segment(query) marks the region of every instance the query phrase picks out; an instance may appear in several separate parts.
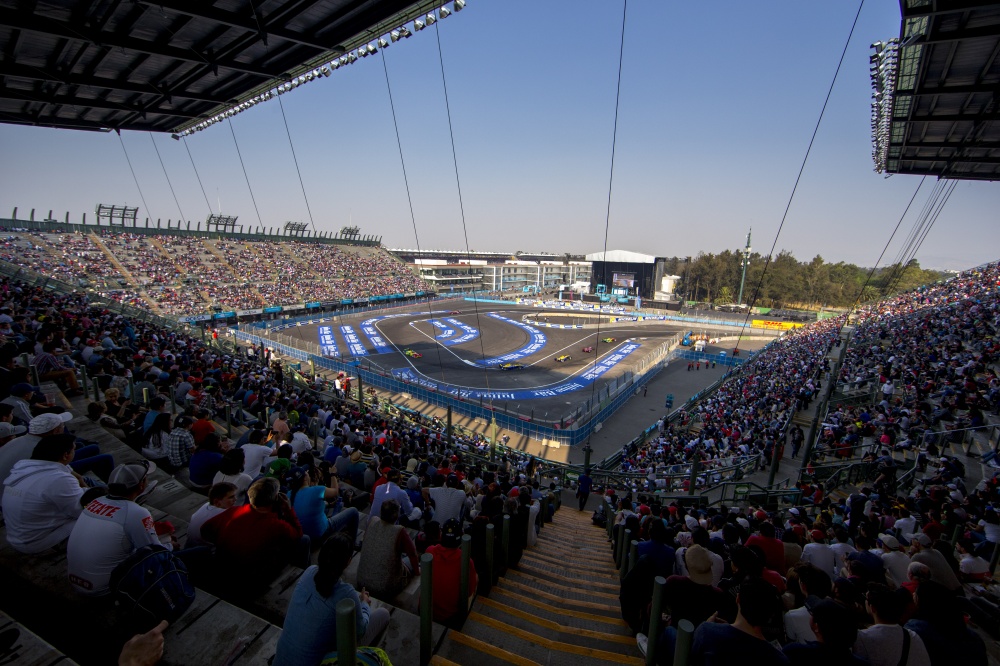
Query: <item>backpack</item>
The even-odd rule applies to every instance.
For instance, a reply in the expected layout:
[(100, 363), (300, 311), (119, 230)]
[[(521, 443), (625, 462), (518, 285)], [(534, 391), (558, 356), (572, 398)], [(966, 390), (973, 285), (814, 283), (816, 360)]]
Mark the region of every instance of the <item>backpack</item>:
[(607, 518), (605, 514), (601, 511), (597, 511), (595, 510), (592, 516), (592, 523), (601, 527), (607, 527)]
[(191, 606), (195, 597), (195, 589), (189, 579), (187, 569), (183, 562), (163, 546), (158, 544), (151, 544), (139, 548), (113, 570), (110, 581), (110, 588), (124, 614), (138, 626), (145, 626), (147, 630), (163, 620), (173, 623)]

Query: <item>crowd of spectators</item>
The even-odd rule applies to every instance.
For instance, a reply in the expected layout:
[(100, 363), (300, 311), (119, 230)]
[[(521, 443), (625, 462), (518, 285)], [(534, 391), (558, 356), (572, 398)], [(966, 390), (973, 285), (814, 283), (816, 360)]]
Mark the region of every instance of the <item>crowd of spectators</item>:
[(337, 246), (303, 241), (237, 241), (165, 234), (151, 235), (103, 229), (99, 232), (100, 241), (134, 280), (121, 275), (117, 267), (89, 234), (10, 231), (0, 245), (0, 259), (76, 285), (94, 285), (102, 295), (123, 303), (173, 316), (203, 313), (211, 307), (236, 310), (318, 301), (335, 301), (425, 290), (427, 286), (403, 264), (380, 248), (341, 248)]

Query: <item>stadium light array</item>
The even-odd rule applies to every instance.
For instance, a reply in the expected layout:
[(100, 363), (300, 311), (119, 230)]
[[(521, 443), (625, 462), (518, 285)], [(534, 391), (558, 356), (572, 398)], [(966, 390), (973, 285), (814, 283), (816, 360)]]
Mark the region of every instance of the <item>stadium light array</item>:
[(891, 136), (893, 103), (897, 77), (900, 44), (896, 37), (886, 42), (875, 42), (870, 47), (875, 51), (870, 57), (870, 76), (873, 90), (871, 120), (874, 168), (877, 173), (883, 173), (886, 167)]
[(442, 19), (460, 11), (466, 7), (467, 0), (454, 0), (443, 5), (436, 10), (397, 27), (380, 36), (373, 42), (363, 42), (353, 47), (346, 53), (309, 71), (301, 73), (290, 79), (183, 130), (170, 136), (175, 139), (180, 139), (201, 131), (275, 97), (282, 95), (300, 86), (318, 79), (329, 77), (332, 72), (354, 63), (359, 59), (375, 54), (381, 48), (387, 48), (390, 44), (407, 38)]

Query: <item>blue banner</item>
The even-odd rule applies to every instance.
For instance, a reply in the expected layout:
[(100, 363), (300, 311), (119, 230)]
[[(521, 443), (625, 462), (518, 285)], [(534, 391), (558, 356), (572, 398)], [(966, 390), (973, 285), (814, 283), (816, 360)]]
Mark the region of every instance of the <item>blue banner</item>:
[(272, 313), (279, 313), (283, 311), (283, 307), (279, 306), (269, 307), (263, 309), (263, 313), (269, 314)]
[(344, 325), (339, 328), (347, 344), (351, 356), (367, 356), (368, 352), (362, 344), (358, 335), (350, 325)]
[(405, 382), (418, 385), (431, 390), (464, 399), (503, 400), (526, 400), (558, 396), (588, 387), (639, 347), (639, 342), (630, 342), (623, 345), (612, 354), (606, 356), (579, 376), (549, 387), (524, 390), (489, 390), (473, 389), (441, 383), (418, 374), (412, 368), (395, 368), (391, 371), (393, 376)]
[(319, 326), (318, 330), (321, 352), (323, 356), (332, 356), (336, 357), (340, 355), (336, 342), (334, 338), (333, 331), (330, 326)]
[(320, 302), (308, 302), (304, 305), (307, 309), (320, 308), (321, 306)]

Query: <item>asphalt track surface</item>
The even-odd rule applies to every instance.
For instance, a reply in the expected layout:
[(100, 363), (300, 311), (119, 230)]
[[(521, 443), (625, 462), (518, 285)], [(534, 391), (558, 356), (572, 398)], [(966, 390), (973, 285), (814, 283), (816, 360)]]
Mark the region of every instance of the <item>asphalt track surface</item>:
[[(319, 342), (319, 326), (329, 326), (341, 357), (351, 357), (352, 344), (341, 327), (349, 325), (357, 337), (353, 350), (360, 342), (365, 348), (364, 364), (375, 369), (472, 391), (495, 393), (494, 402), (511, 402), (506, 409), (525, 413), (532, 410), (540, 417), (549, 412), (549, 419), (569, 413), (593, 398), (595, 391), (615, 382), (628, 371), (632, 371), (667, 338), (692, 327), (668, 323), (638, 326), (622, 322), (603, 322), (600, 329), (568, 329), (536, 327), (545, 337), (544, 345), (536, 349), (530, 347), (539, 341), (537, 335), (516, 324), (526, 314), (541, 315), (545, 309), (515, 305), (479, 304), (478, 311), (471, 303), (455, 302), (388, 311), (381, 316), (390, 316), (371, 323), (389, 353), (377, 353), (371, 337), (362, 332), (362, 323), (380, 315), (371, 314), (336, 317), (326, 322), (293, 327), (283, 333), (313, 343)], [(639, 345), (587, 386), (557, 395), (525, 398), (526, 390), (549, 389), (577, 382), (599, 362), (610, 363), (615, 355), (630, 348), (633, 342)], [(526, 350), (530, 352), (514, 361), (525, 366), (518, 370), (500, 370), (500, 358)], [(465, 335), (470, 328), (479, 333), (458, 344), (446, 344)], [(555, 359), (564, 354), (572, 358), (561, 363)], [(600, 339), (616, 337), (616, 342), (606, 343)], [(584, 353), (582, 348), (593, 346), (594, 352)], [(550, 321), (557, 323), (566, 319), (553, 317)], [(407, 349), (420, 357), (405, 355)]]

